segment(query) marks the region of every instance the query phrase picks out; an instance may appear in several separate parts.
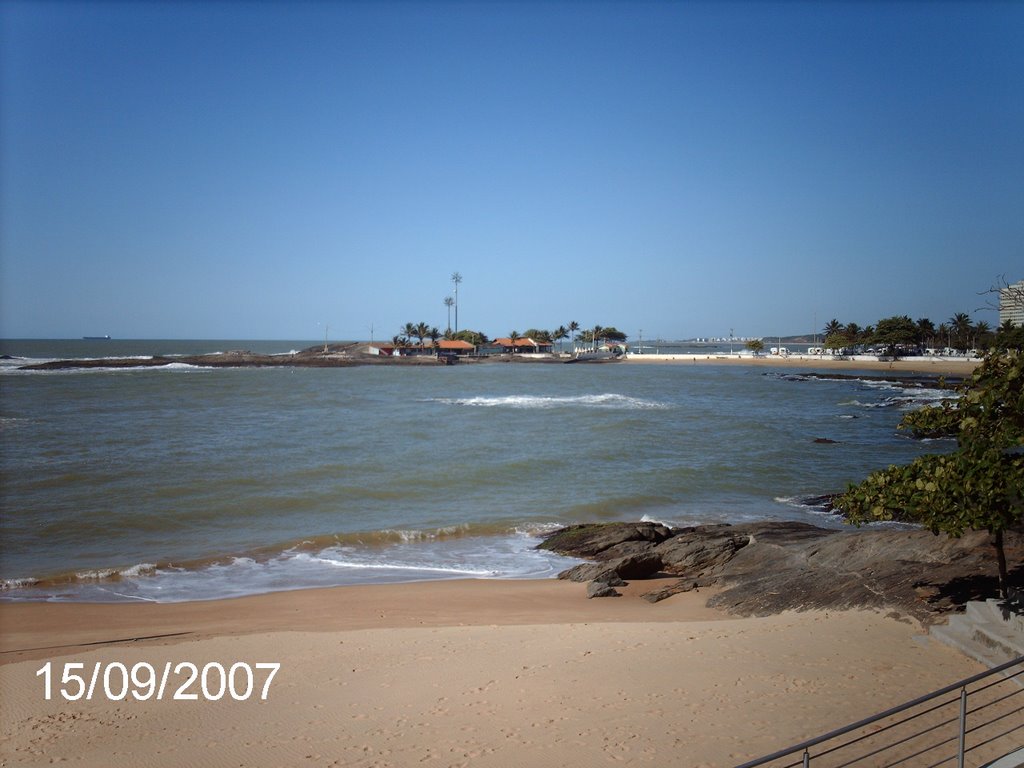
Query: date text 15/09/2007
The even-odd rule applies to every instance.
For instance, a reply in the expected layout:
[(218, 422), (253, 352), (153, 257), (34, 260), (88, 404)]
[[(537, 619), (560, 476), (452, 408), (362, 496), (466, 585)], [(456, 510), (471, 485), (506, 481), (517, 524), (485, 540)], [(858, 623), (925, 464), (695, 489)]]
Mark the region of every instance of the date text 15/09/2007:
[[(236, 662), (227, 667), (219, 662), (209, 662), (201, 667), (186, 661), (175, 663), (167, 661), (161, 669), (143, 661), (130, 667), (120, 662), (95, 662), (89, 670), (84, 662), (68, 662), (56, 665), (56, 671), (63, 667), (56, 694), (68, 701), (89, 700), (102, 697), (110, 701), (135, 700), (139, 701), (158, 700), (195, 701), (201, 699), (209, 701), (229, 700), (246, 701), (253, 697), (266, 701), (273, 680), (282, 665), (278, 662), (262, 662), (251, 665), (245, 662)], [(55, 664), (47, 661), (35, 674), (43, 679), (45, 701), (53, 698)]]

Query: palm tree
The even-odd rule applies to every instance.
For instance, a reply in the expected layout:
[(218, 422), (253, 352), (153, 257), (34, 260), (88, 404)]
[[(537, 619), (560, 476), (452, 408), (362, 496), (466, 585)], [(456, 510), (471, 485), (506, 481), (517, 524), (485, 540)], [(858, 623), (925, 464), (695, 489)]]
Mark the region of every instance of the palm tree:
[(916, 323), (918, 332), (919, 344), (923, 344), (930, 347), (934, 347), (934, 338), (936, 330), (932, 321), (927, 318), (919, 318)]
[(458, 332), (458, 289), (463, 279), (462, 275), (457, 271), (452, 273), (451, 280), (454, 285), (454, 296), (455, 318), (455, 332)]
[(431, 327), (428, 331), (427, 335), (431, 339), (432, 347), (436, 348), (438, 340), (441, 336), (440, 330), (436, 327)]
[(973, 328), (969, 315), (966, 313), (956, 313), (950, 318), (949, 322), (953, 335), (955, 336), (957, 349), (966, 349), (970, 334)]
[(454, 303), (454, 299), (450, 296), (446, 296), (443, 301), (448, 311), (448, 318), (446, 335), (450, 335), (452, 331), (451, 324), (451, 309)]
[(430, 328), (426, 323), (420, 321), (415, 328), (415, 334), (419, 341), (420, 347), (422, 348), (424, 344), (424, 339), (428, 336)]
[(516, 343), (520, 337), (516, 330), (512, 330), (509, 334), (510, 346), (511, 350), (511, 354), (514, 354), (515, 348)]
[(974, 326), (975, 338), (974, 348), (978, 348), (986, 346), (987, 338), (992, 332), (991, 326), (986, 321), (980, 321)]
[(834, 318), (827, 323), (823, 330), (823, 333), (826, 340), (831, 336), (837, 336), (843, 333), (844, 327), (836, 318)]
[(943, 336), (947, 342), (946, 346), (947, 348), (952, 346), (951, 339), (951, 331), (948, 325), (941, 323), (936, 330), (936, 331), (941, 342)]
[(599, 325), (595, 325), (592, 334), (592, 338), (595, 352), (598, 348), (599, 341), (602, 337), (603, 331), (604, 331), (603, 327)]
[(571, 336), (571, 343), (575, 346), (576, 337), (576, 333), (580, 327), (577, 321), (571, 321), (568, 326), (568, 330)]
[(569, 333), (565, 326), (560, 325), (552, 334), (552, 340), (556, 342), (566, 338), (569, 334)]

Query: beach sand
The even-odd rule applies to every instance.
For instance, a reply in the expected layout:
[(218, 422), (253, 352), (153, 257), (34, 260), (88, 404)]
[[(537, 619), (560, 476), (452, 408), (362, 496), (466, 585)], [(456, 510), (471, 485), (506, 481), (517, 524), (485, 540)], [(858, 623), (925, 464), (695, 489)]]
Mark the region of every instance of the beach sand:
[(879, 361), (875, 359), (833, 359), (829, 356), (791, 355), (785, 357), (766, 355), (755, 357), (749, 355), (712, 353), (704, 355), (659, 355), (655, 354), (627, 355), (626, 362), (644, 364), (711, 364), (742, 365), (767, 369), (787, 368), (832, 371), (860, 371), (878, 374), (926, 374), (930, 375), (964, 377), (972, 373), (980, 364), (980, 360), (925, 357), (910, 357), (892, 361)]
[[(46, 765), (62, 761), (81, 766), (551, 766), (637, 765), (728, 766), (837, 727), (980, 671), (981, 665), (924, 636), (918, 625), (872, 612), (789, 613), (768, 618), (736, 618), (704, 607), (708, 592), (680, 594), (653, 606), (638, 597), (652, 582), (633, 583), (623, 597), (586, 600), (583, 585), (546, 579), (542, 581), (462, 581), (308, 590), (224, 601), (158, 605), (0, 604), (0, 751), (5, 766)], [(153, 701), (110, 701), (99, 693), (90, 701), (65, 702), (57, 693), (65, 662), (94, 665), (192, 663), (281, 662), (266, 700), (174, 701)], [(53, 661), (55, 700), (44, 701), (43, 678), (35, 674), (45, 661)], [(173, 633), (178, 636), (134, 641), (129, 638)]]

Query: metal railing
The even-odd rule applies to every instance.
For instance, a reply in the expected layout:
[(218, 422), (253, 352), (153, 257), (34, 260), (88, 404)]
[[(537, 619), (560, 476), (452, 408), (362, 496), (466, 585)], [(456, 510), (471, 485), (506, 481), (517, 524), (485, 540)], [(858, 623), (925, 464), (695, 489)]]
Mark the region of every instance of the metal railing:
[(736, 768), (771, 766), (775, 768), (845, 768), (849, 766), (933, 768), (950, 764), (961, 768), (984, 765), (1024, 746), (1024, 660), (1024, 656), (844, 727), (743, 764)]

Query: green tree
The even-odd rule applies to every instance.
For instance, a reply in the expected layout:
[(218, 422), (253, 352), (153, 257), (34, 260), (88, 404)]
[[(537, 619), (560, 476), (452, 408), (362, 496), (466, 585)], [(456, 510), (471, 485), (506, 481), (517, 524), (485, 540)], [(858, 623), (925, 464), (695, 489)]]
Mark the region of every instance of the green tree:
[(987, 349), (991, 344), (993, 332), (991, 327), (986, 321), (980, 321), (974, 325), (974, 347), (980, 349)]
[[(554, 342), (558, 342), (568, 337), (569, 333), (568, 329), (565, 326), (561, 325), (552, 333), (552, 339)], [(560, 345), (560, 349), (563, 347)]]
[(919, 345), (934, 347), (935, 343), (936, 328), (931, 320), (927, 318), (919, 318), (917, 322), (918, 337), (917, 341)]
[(571, 321), (568, 326), (568, 330), (571, 336), (571, 343), (575, 345), (577, 331), (579, 331), (580, 327), (578, 321)]
[(959, 350), (965, 350), (969, 347), (970, 337), (973, 327), (969, 315), (965, 313), (956, 313), (949, 319), (949, 324), (953, 339), (953, 347)]
[(628, 338), (626, 333), (620, 331), (613, 326), (603, 328), (601, 338), (604, 339), (619, 342), (625, 342)]
[(476, 346), (487, 344), (489, 340), (486, 334), (468, 329), (465, 329), (451, 334), (451, 339), (465, 341)]
[(996, 349), (1007, 350), (1016, 350), (1024, 353), (1024, 326), (1014, 326), (1011, 321), (1007, 320), (999, 327), (994, 338), (993, 344)]
[(511, 349), (510, 354), (514, 355), (515, 347), (516, 343), (520, 337), (519, 333), (513, 329), (509, 334), (509, 338)]
[(852, 346), (860, 344), (863, 340), (863, 331), (857, 323), (852, 322), (847, 324), (844, 330), (847, 340), (847, 346)]
[(442, 335), (437, 327), (431, 327), (428, 331), (427, 336), (431, 339), (432, 347), (436, 348), (438, 340)]
[(952, 346), (951, 332), (949, 326), (944, 323), (940, 323), (936, 330), (936, 333), (938, 341), (944, 348)]
[(450, 335), (452, 331), (451, 322), (451, 309), (454, 304), (454, 298), (451, 296), (446, 296), (443, 301), (443, 303), (446, 307), (448, 312), (448, 319), (446, 331), (446, 336)]
[(922, 455), (909, 464), (876, 471), (836, 499), (836, 505), (856, 526), (868, 520), (908, 519), (921, 523), (933, 531), (956, 537), (971, 529), (988, 530), (993, 537), (1001, 593), (1005, 598), (1008, 579), (1002, 532), (1024, 522), (1024, 392), (1024, 355), (1013, 353), (991, 353), (960, 388), (957, 402), (923, 408), (905, 415), (898, 426), (918, 437), (956, 436), (957, 448), (953, 453)]
[(419, 341), (421, 349), (424, 345), (424, 339), (428, 336), (430, 328), (426, 323), (420, 322), (415, 327), (415, 334)]
[(747, 341), (745, 345), (747, 349), (751, 350), (755, 355), (759, 354), (763, 351), (764, 347), (764, 342), (760, 339), (752, 339)]
[(887, 354), (894, 357), (898, 355), (898, 347), (915, 345), (918, 335), (918, 325), (909, 317), (905, 315), (886, 318), (879, 321), (871, 338), (871, 343), (884, 346)]

